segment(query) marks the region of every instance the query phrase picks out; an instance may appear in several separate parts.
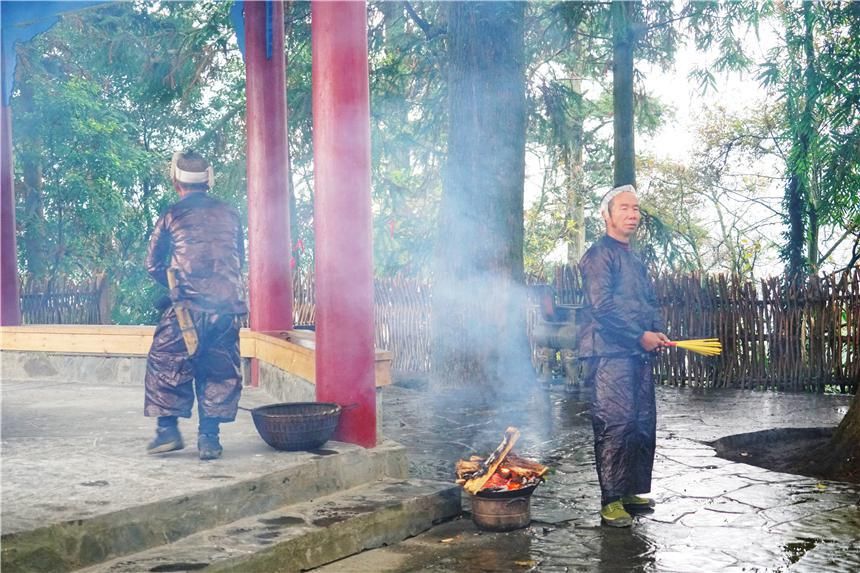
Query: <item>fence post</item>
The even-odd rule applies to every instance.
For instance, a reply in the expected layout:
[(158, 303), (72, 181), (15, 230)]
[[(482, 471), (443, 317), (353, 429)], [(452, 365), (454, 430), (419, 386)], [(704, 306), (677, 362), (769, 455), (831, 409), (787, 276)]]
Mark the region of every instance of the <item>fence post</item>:
[(95, 285), (95, 289), (98, 296), (97, 312), (98, 312), (97, 320), (99, 324), (110, 324), (112, 311), (113, 299), (112, 295), (113, 291), (111, 283), (108, 279), (108, 274), (103, 272), (97, 275)]

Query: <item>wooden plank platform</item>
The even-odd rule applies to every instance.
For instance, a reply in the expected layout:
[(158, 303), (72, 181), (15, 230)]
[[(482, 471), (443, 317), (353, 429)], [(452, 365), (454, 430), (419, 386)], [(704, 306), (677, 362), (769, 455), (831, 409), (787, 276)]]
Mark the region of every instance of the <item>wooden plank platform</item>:
[[(154, 332), (155, 326), (83, 325), (27, 325), (14, 327), (0, 327), (0, 350), (9, 351), (73, 354), (132, 356), (147, 356)], [(242, 358), (255, 358), (314, 383), (315, 379), (314, 333), (296, 330), (271, 332), (256, 332), (244, 327), (240, 332), (240, 350)], [(391, 352), (377, 349), (375, 360), (375, 378), (377, 387), (391, 384)]]

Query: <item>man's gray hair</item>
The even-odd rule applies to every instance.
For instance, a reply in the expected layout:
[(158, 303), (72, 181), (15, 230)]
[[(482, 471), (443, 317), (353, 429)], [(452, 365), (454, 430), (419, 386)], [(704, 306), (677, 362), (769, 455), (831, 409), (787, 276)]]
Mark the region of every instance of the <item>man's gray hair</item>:
[(621, 193), (628, 192), (635, 194), (637, 193), (636, 189), (633, 185), (625, 184), (612, 189), (605, 194), (601, 202), (599, 211), (601, 215), (609, 215), (610, 204), (613, 199)]

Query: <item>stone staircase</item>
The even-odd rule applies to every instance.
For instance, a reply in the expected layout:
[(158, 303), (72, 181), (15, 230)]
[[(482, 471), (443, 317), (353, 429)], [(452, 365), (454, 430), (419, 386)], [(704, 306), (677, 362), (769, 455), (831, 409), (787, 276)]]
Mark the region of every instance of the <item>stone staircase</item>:
[(286, 506), (270, 512), (234, 521), (149, 550), (96, 565), (82, 570), (87, 573), (123, 573), (181, 571), (197, 570), (244, 573), (307, 570), (373, 548), (395, 543), (424, 531), (432, 525), (459, 513), (460, 491), (450, 485), (418, 480), (401, 480), (390, 478), (305, 502)]
[(81, 519), (75, 519), (2, 536), (2, 569), (5, 573), (74, 571), (101, 572), (234, 571), (302, 571), (369, 549), (398, 542), (460, 513), (460, 492), (456, 485), (407, 478), (405, 450), (390, 440), (370, 450), (329, 441), (325, 449), (299, 456), (288, 467), (242, 480)]

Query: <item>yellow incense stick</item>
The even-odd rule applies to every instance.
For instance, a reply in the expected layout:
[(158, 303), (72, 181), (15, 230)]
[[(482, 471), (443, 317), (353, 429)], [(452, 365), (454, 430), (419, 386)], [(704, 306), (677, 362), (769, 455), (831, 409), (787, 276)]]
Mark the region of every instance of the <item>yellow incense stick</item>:
[(709, 338), (707, 339), (697, 339), (678, 341), (673, 341), (664, 344), (667, 346), (681, 348), (695, 353), (707, 356), (716, 356), (722, 353), (722, 346), (718, 338)]

